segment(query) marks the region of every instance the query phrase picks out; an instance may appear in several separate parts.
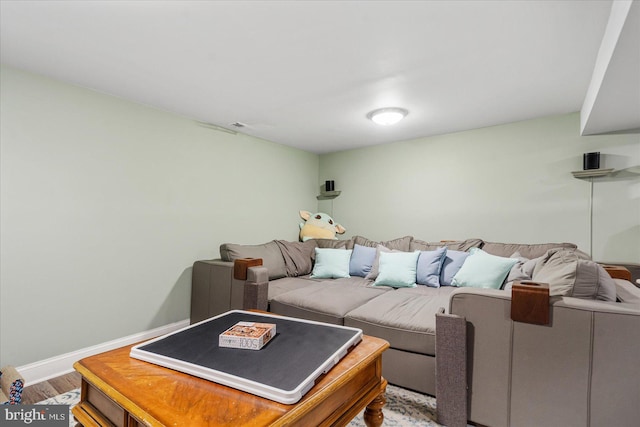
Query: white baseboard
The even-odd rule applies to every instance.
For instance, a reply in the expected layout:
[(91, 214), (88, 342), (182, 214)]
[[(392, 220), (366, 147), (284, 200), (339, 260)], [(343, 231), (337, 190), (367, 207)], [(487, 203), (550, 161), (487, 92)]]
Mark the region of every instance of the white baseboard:
[(31, 385), (72, 372), (74, 363), (83, 358), (103, 352), (176, 331), (190, 325), (189, 319), (185, 319), (174, 323), (107, 342), (29, 364), (16, 368), (25, 380), (25, 385)]

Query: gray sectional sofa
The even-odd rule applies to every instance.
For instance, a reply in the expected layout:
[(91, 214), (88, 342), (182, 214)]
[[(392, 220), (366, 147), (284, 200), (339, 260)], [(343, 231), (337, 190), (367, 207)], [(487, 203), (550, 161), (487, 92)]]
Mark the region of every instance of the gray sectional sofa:
[[(223, 244), (220, 249), (221, 259), (195, 262), (193, 270), (191, 319), (193, 323), (230, 309), (260, 307), (278, 314), (361, 328), (366, 334), (386, 339), (390, 345), (383, 358), (383, 374), (390, 383), (429, 394), (436, 395), (436, 313), (441, 308), (451, 316), (462, 318), (466, 323), (467, 419), (480, 424), (494, 426), (525, 425), (621, 425), (634, 425), (640, 417), (640, 370), (637, 366), (640, 354), (640, 290), (627, 280), (613, 279), (571, 243), (550, 243), (529, 245), (488, 242), (478, 239), (459, 241), (427, 242), (408, 236), (390, 241), (378, 242), (358, 236), (347, 240), (311, 240), (304, 242), (273, 241), (262, 245)], [(354, 250), (377, 248), (376, 263), (381, 259), (380, 252), (432, 252), (444, 246), (451, 255), (470, 251), (516, 260), (498, 290), (480, 287), (430, 286), (399, 287), (380, 285), (370, 278), (356, 276), (326, 279), (313, 278), (316, 248)], [(529, 279), (550, 283), (550, 324), (544, 326), (515, 322), (510, 319), (511, 281)], [(262, 258), (263, 266), (249, 268), (247, 280), (236, 280), (233, 275), (233, 261), (242, 258)], [(263, 301), (256, 301), (261, 292), (248, 292), (254, 301), (245, 301), (245, 289), (251, 286), (261, 288)], [(447, 257), (443, 257), (439, 275), (445, 274)]]

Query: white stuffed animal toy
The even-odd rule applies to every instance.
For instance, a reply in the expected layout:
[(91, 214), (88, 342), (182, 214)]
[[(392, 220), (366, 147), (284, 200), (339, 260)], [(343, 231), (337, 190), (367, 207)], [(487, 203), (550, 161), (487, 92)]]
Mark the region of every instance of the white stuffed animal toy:
[(324, 213), (318, 213), (312, 214), (311, 212), (301, 210), (299, 213), (301, 217), (305, 222), (300, 222), (300, 240), (304, 241), (315, 238), (324, 239), (337, 239), (336, 234), (344, 234), (346, 230), (342, 225), (338, 224), (328, 215)]

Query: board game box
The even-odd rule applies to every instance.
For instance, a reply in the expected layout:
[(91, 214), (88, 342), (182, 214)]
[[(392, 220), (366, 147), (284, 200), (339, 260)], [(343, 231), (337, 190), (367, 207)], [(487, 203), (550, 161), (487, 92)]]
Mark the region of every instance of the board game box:
[(236, 348), (254, 350), (259, 350), (271, 340), (276, 334), (276, 325), (272, 323), (265, 323), (241, 321), (236, 324), (219, 335), (219, 347)]

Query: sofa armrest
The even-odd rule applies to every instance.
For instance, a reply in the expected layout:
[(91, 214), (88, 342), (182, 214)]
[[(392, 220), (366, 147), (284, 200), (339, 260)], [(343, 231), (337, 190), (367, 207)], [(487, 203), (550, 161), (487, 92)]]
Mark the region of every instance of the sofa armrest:
[[(500, 426), (533, 424), (538, 425), (587, 425), (591, 419), (592, 425), (633, 425), (640, 417), (640, 407), (636, 401), (640, 391), (640, 372), (635, 355), (640, 354), (640, 305), (632, 302), (617, 303), (564, 297), (551, 297), (550, 302), (550, 325), (535, 325), (512, 321), (510, 317), (511, 296), (508, 291), (460, 288), (451, 293), (450, 313), (465, 317), (468, 324), (467, 342), (469, 382), (469, 420), (485, 425)], [(627, 289), (632, 284), (618, 283), (620, 289)]]
[(247, 268), (247, 279), (244, 284), (243, 301), (243, 308), (247, 310), (251, 309), (264, 311), (268, 311), (268, 291), (269, 283), (268, 268), (261, 266), (256, 266)]
[(466, 334), (467, 324), (464, 317), (445, 313), (445, 309), (441, 307), (436, 315), (436, 395), (438, 400), (437, 411), (437, 417), (438, 423), (452, 427), (460, 426), (466, 427), (467, 423), (467, 354), (466, 350), (467, 340)]
[(193, 266), (192, 275), (191, 304), (191, 311), (190, 322), (194, 323), (225, 312), (231, 309), (241, 309), (243, 300), (244, 280), (238, 280), (233, 277), (234, 269), (234, 263), (217, 259), (196, 261)]

